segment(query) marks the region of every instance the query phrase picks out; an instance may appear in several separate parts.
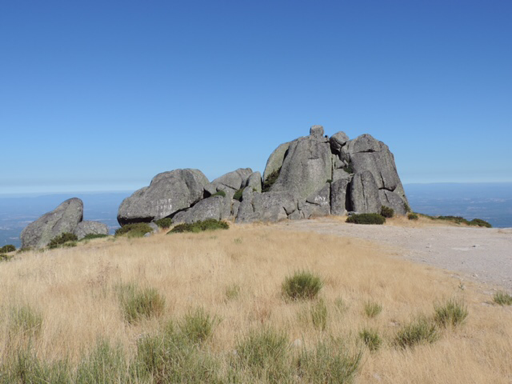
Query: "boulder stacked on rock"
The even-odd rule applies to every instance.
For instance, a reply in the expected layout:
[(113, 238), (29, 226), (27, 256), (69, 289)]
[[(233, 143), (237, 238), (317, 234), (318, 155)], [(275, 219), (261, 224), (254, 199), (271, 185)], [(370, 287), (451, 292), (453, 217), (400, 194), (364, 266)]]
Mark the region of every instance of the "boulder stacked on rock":
[(362, 213), (380, 213), (382, 206), (390, 207), (398, 214), (406, 214), (408, 205), (404, 190), (398, 175), (393, 155), (385, 144), (366, 134), (350, 140), (344, 132), (339, 132), (330, 137), (324, 135), (324, 127), (316, 125), (311, 127), (309, 135), (280, 145), (269, 157), (263, 175), (248, 168), (241, 168), (226, 174), (210, 182), (199, 170), (181, 169), (156, 175), (148, 187), (142, 188), (123, 201), (119, 209), (118, 220), (121, 225), (136, 222), (150, 222), (166, 217), (171, 217), (175, 223), (184, 222), (190, 223), (211, 218), (220, 220), (233, 219), (238, 222), (273, 221), (284, 219), (301, 219), (329, 215), (345, 215), (349, 212)]
[(30, 224), (22, 231), (21, 236), (22, 248), (42, 248), (48, 245), (51, 240), (65, 233), (72, 233), (76, 235), (79, 240), (90, 234), (101, 234), (108, 235), (108, 228), (106, 224), (92, 221), (83, 221), (83, 203), (81, 199), (76, 198), (72, 198), (65, 201), (52, 211), (47, 213), (34, 222)]

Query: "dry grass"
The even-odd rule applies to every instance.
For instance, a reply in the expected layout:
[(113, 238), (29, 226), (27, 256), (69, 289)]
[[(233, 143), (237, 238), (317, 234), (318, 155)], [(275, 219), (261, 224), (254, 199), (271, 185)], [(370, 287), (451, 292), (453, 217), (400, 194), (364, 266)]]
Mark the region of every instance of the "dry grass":
[[(25, 336), (11, 334), (8, 314), (11, 308), (27, 306), (43, 316), (42, 328), (31, 344), (41, 359), (52, 361), (68, 356), (73, 364), (77, 364), (81, 356), (94, 348), (98, 339), (106, 339), (133, 355), (141, 335), (154, 333), (171, 319), (180, 319), (200, 307), (217, 319), (213, 334), (207, 341), (207, 349), (216, 356), (230, 356), (240, 340), (252, 330), (270, 327), (284, 331), (290, 342), (308, 348), (331, 336), (344, 338), (352, 350), (363, 349), (363, 360), (355, 382), (404, 383), (511, 383), (512, 367), (509, 358), (512, 354), (512, 312), (510, 308), (488, 304), (492, 299), (471, 283), (463, 292), (457, 282), (441, 271), (399, 260), (375, 243), (331, 236), (288, 232), (266, 225), (234, 226), (228, 231), (193, 234), (158, 235), (137, 239), (99, 239), (74, 248), (21, 254), (12, 261), (0, 264), (0, 363), (10, 351), (23, 343)], [(462, 327), (444, 330), (438, 342), (401, 350), (392, 344), (398, 329), (421, 314), (434, 316), (434, 303), (452, 298), (463, 299), (470, 314)], [(309, 270), (322, 277), (324, 285), (319, 295), (328, 311), (325, 326), (319, 327), (312, 324), (311, 311), (316, 302), (292, 302), (282, 299), (281, 286), (285, 278), (297, 270)], [(132, 283), (145, 288), (153, 288), (166, 299), (161, 316), (145, 318), (133, 325), (125, 321), (116, 292), (117, 285)], [(384, 341), (374, 353), (362, 345), (359, 334), (365, 327), (375, 330)], [(369, 319), (363, 311), (367, 302), (377, 302), (383, 307), (380, 315)], [(425, 225), (420, 222), (405, 225)]]

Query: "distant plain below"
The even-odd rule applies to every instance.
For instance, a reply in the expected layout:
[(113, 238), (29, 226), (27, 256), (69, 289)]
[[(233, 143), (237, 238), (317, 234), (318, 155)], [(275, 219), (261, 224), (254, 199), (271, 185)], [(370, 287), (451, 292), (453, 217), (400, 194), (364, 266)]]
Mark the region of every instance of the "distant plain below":
[[(461, 216), (469, 220), (479, 218), (488, 221), (496, 228), (512, 228), (512, 183), (436, 183), (434, 184), (408, 184), (404, 186), (412, 211), (434, 216), (439, 215)], [(65, 200), (75, 196), (82, 199), (84, 203), (84, 220), (100, 221), (108, 225), (111, 234), (120, 226), (117, 222), (117, 211), (123, 199), (131, 195), (133, 191), (125, 192), (108, 192), (88, 193), (12, 196), (0, 196), (0, 246), (7, 244), (13, 244), (18, 248), (20, 244), (19, 236), (24, 227), (36, 220), (42, 215), (52, 210)]]

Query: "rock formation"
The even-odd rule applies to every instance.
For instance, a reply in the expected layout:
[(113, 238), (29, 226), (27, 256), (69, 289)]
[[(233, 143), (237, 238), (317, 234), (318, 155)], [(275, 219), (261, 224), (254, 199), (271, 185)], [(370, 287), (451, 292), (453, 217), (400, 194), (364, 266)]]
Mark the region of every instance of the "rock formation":
[(366, 134), (350, 140), (344, 132), (338, 132), (330, 137), (324, 136), (323, 126), (312, 126), (308, 136), (279, 145), (269, 157), (263, 175), (248, 168), (239, 168), (210, 182), (199, 170), (182, 169), (156, 175), (148, 187), (143, 188), (124, 200), (119, 209), (118, 220), (121, 225), (136, 222), (150, 222), (165, 217), (172, 217), (174, 222), (192, 222), (209, 218), (220, 219), (232, 219), (242, 223), (257, 221), (276, 221), (284, 219), (301, 219), (329, 215), (345, 215), (349, 212), (364, 213), (380, 213), (382, 206), (393, 208), (396, 214), (406, 214), (408, 208), (406, 196), (397, 171), (393, 155), (385, 144)]
[(77, 198), (72, 198), (65, 201), (52, 211), (43, 215), (37, 220), (28, 225), (21, 233), (22, 248), (42, 248), (49, 244), (52, 239), (64, 233), (74, 233), (80, 239), (84, 237), (88, 234), (108, 234), (108, 227), (103, 223), (88, 221), (83, 221), (83, 201)]

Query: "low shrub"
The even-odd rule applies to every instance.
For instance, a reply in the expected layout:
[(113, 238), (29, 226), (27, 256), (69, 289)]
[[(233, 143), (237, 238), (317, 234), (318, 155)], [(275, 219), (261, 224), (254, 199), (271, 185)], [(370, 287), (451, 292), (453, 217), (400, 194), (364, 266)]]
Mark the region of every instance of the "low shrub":
[(485, 221), (481, 219), (475, 218), (469, 222), (469, 225), (474, 226), (484, 227), (488, 228), (492, 228), (492, 225), (486, 221)]
[(416, 345), (423, 343), (433, 343), (440, 337), (439, 330), (435, 322), (425, 316), (421, 316), (412, 322), (403, 326), (397, 333), (394, 340), (394, 344), (402, 348), (413, 347)]
[(93, 240), (94, 239), (105, 238), (109, 236), (110, 235), (100, 234), (87, 234), (85, 237), (80, 240), (81, 241)]
[(9, 244), (0, 248), (0, 253), (7, 253), (16, 251), (16, 247), (13, 245)]
[(320, 299), (314, 304), (312, 306), (310, 310), (312, 324), (316, 329), (321, 331), (325, 331), (327, 324), (328, 312), (327, 307), (324, 300)]
[(12, 307), (9, 314), (9, 330), (14, 334), (27, 336), (31, 337), (39, 334), (42, 328), (43, 318), (42, 314), (31, 307), (27, 305), (21, 305), (23, 306)]
[(58, 236), (52, 239), (48, 245), (49, 248), (52, 249), (64, 246), (69, 242), (68, 246), (76, 246), (76, 243), (73, 244), (74, 241), (75, 243), (78, 239), (76, 235), (72, 233), (65, 232)]
[(320, 341), (311, 352), (304, 348), (297, 362), (297, 366), (298, 370), (297, 375), (301, 378), (300, 382), (309, 383), (352, 383), (355, 379), (362, 357), (362, 351), (351, 352), (340, 339), (331, 339), (324, 341)]
[(147, 223), (133, 223), (131, 224), (127, 224), (116, 230), (115, 235), (116, 236), (139, 237), (143, 237), (144, 235), (153, 231), (153, 228)]
[(418, 214), (411, 212), (410, 214), (409, 212), (407, 216), (409, 220), (418, 220), (419, 218)]
[(459, 300), (452, 299), (443, 304), (437, 304), (434, 306), (435, 312), (434, 316), (434, 320), (438, 325), (443, 327), (452, 326), (454, 327), (463, 323), (468, 316), (468, 312), (467, 307), (463, 302)]
[(241, 289), (239, 285), (235, 284), (234, 284), (227, 287), (226, 287), (225, 291), (226, 299), (229, 300), (233, 300), (238, 298), (240, 294)]
[(105, 340), (99, 340), (95, 348), (79, 363), (76, 373), (76, 379), (68, 382), (83, 383), (98, 383), (111, 384), (128, 382), (129, 378), (127, 370), (127, 363), (125, 355), (121, 346), (111, 346), (109, 342)]
[(155, 223), (159, 228), (166, 229), (171, 227), (172, 223), (172, 219), (168, 217), (167, 217), (155, 221)]
[(276, 330), (272, 328), (265, 328), (252, 331), (242, 339), (237, 342), (236, 347), (236, 356), (234, 359), (233, 364), (238, 371), (245, 371), (250, 375), (258, 379), (258, 382), (264, 382), (275, 383), (284, 382), (291, 376), (290, 371), (289, 345), (287, 336), (284, 332)]
[(5, 261), (10, 261), (13, 257), (13, 256), (5, 254), (0, 254), (0, 262)]
[(507, 293), (502, 291), (499, 291), (495, 293), (493, 297), (493, 301), (497, 304), (503, 306), (508, 305), (512, 305), (512, 297), (511, 295)]
[(240, 188), (242, 189), (237, 190), (233, 196), (233, 199), (237, 200), (241, 202), (243, 199), (243, 192), (245, 188)]
[(355, 172), (353, 166), (352, 161), (349, 161), (347, 165), (346, 166), (342, 168), (345, 172), (349, 174), (353, 174)]
[(118, 295), (123, 314), (126, 321), (131, 324), (138, 322), (141, 318), (147, 318), (161, 315), (165, 306), (165, 298), (158, 293), (156, 289), (152, 288), (140, 288), (134, 284), (125, 284), (117, 287)]
[(382, 306), (375, 302), (369, 301), (365, 303), (364, 307), (364, 311), (366, 315), (370, 318), (373, 318), (380, 314), (382, 310)]
[(226, 193), (224, 191), (220, 190), (215, 193), (211, 195), (211, 197), (216, 196), (226, 197)]
[(207, 340), (212, 334), (214, 328), (217, 323), (217, 318), (209, 315), (204, 309), (200, 308), (187, 313), (180, 324), (180, 330), (185, 337), (193, 344), (200, 344)]
[(373, 213), (366, 213), (364, 214), (354, 214), (348, 217), (346, 221), (347, 223), (360, 224), (373, 224), (380, 225), (385, 223), (386, 219), (386, 218), (379, 214)]
[(359, 332), (359, 336), (367, 347), (372, 351), (377, 351), (380, 347), (382, 343), (382, 340), (378, 334), (378, 332), (374, 330), (366, 328)]
[(280, 174), (281, 170), (281, 168), (279, 168), (268, 175), (268, 176), (264, 181), (262, 185), (262, 192), (268, 192), (272, 186), (277, 180)]
[(394, 210), (391, 208), (386, 206), (382, 206), (380, 214), (384, 217), (387, 218), (392, 218), (394, 215)]
[(194, 223), (185, 223), (177, 225), (167, 234), (178, 233), (191, 232), (196, 233), (209, 230), (225, 229), (229, 229), (229, 224), (223, 221), (212, 219), (208, 219), (203, 221), (198, 221)]
[(312, 299), (317, 296), (323, 285), (322, 280), (317, 276), (307, 271), (296, 271), (293, 276), (286, 277), (286, 278), (282, 285), (282, 291), (285, 297), (294, 300), (299, 300)]

